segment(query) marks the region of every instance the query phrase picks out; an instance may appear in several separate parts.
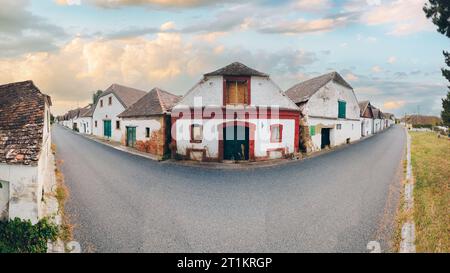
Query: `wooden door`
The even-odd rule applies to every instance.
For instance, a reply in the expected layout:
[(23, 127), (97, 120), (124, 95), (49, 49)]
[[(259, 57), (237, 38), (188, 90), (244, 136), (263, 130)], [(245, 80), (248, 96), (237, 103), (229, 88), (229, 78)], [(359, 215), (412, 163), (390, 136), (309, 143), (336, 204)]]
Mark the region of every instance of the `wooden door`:
[(104, 120), (104, 136), (106, 137), (110, 137), (112, 136), (111, 131), (112, 133), (111, 126), (111, 120)]
[(127, 133), (127, 138), (126, 140), (127, 146), (131, 147), (135, 147), (136, 141), (136, 127), (126, 127)]
[(250, 143), (249, 140), (249, 128), (244, 126), (232, 126), (228, 127), (225, 127), (223, 132), (224, 140), (224, 160), (228, 160), (245, 161), (249, 160)]

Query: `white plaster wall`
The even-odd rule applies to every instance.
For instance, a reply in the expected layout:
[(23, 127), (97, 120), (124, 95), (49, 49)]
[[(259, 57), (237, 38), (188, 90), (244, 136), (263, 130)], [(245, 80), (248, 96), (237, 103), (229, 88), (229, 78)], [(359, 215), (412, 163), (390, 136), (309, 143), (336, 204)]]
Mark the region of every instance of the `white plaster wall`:
[[(85, 134), (92, 134), (92, 128), (93, 124), (92, 119), (91, 117), (80, 117), (82, 118), (78, 118), (73, 122), (76, 122), (79, 129), (79, 132)], [(84, 131), (84, 125), (86, 125), (86, 131)]]
[[(325, 128), (333, 127), (330, 131), (330, 146), (336, 146), (341, 145), (346, 143), (349, 137), (351, 142), (358, 141), (361, 137), (361, 125), (360, 121), (342, 120), (336, 120), (317, 118), (308, 118), (308, 126), (315, 126), (322, 125), (327, 127)], [(311, 137), (314, 146), (313, 149), (315, 152), (321, 150), (322, 136), (321, 131), (316, 129), (316, 134)], [(339, 131), (336, 126), (337, 124), (341, 124), (341, 128)]]
[(17, 217), (23, 219), (28, 219), (35, 223), (39, 220), (39, 214), (38, 210), (40, 201), (39, 187), (38, 166), (12, 165), (0, 164), (0, 179), (9, 183), (10, 198), (9, 199), (9, 219), (13, 219)]
[[(198, 120), (180, 119), (176, 121), (176, 130), (177, 152), (178, 154), (185, 155), (188, 148), (197, 149), (206, 149), (207, 153), (206, 157), (214, 158), (218, 158), (219, 147), (218, 145), (219, 135), (218, 126), (225, 122), (234, 121), (233, 119), (227, 120), (220, 119)], [(266, 157), (268, 149), (286, 148), (288, 154), (295, 153), (295, 121), (290, 119), (284, 119), (280, 120), (276, 119), (257, 119), (243, 120), (237, 119), (237, 121), (248, 122), (256, 125), (255, 138), (255, 157)], [(190, 143), (190, 124), (203, 124), (203, 139), (202, 143)], [(282, 124), (283, 128), (282, 143), (270, 143), (270, 126), (275, 124)]]
[(122, 138), (125, 142), (126, 138), (126, 127), (136, 127), (136, 140), (139, 141), (147, 141), (151, 139), (146, 137), (146, 127), (150, 128), (150, 138), (152, 134), (152, 133), (160, 130), (162, 126), (161, 121), (162, 117), (160, 116), (154, 116), (156, 117), (134, 118), (124, 118), (123, 120), (122, 133)]
[[(223, 106), (223, 76), (213, 76), (201, 81), (189, 91), (174, 109), (180, 109), (187, 107), (201, 106), (197, 105), (200, 101), (202, 106)], [(262, 77), (251, 77), (251, 106), (275, 106), (286, 109), (298, 109), (296, 105), (286, 96), (283, 93), (280, 89), (271, 79)]]
[[(93, 125), (97, 120), (98, 127), (93, 126), (92, 130), (93, 134), (100, 137), (104, 137), (103, 124), (103, 120), (111, 120), (111, 132), (112, 134), (111, 139), (118, 142), (121, 140), (122, 132), (123, 125), (121, 119), (116, 116), (122, 113), (125, 109), (119, 101), (114, 94), (109, 94), (109, 95), (101, 97), (98, 102), (96, 106), (95, 110), (93, 114)], [(116, 129), (116, 123), (117, 119), (121, 121), (121, 129)], [(109, 97), (112, 97), (112, 105), (108, 105)], [(100, 100), (103, 100), (103, 107), (100, 107)]]
[(340, 85), (333, 82), (330, 82), (314, 94), (310, 99), (307, 104), (307, 110), (309, 116), (319, 117), (336, 118), (338, 117), (338, 101), (341, 100), (346, 102), (346, 119), (352, 119), (359, 120), (360, 116), (360, 109), (355, 95), (352, 90)]
[(369, 136), (373, 134), (373, 123), (374, 125), (373, 119), (369, 118), (361, 118), (361, 120), (363, 128), (363, 136)]
[(381, 130), (382, 127), (381, 126), (382, 120), (380, 119), (374, 119), (374, 133), (378, 133), (381, 132), (382, 128)]

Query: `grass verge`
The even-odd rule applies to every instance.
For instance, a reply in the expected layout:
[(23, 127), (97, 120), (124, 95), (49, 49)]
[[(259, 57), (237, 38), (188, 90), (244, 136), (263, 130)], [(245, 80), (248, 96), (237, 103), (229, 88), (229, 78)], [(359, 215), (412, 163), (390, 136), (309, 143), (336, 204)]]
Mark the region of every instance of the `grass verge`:
[[(60, 167), (63, 162), (61, 159), (56, 162), (55, 170), (56, 182), (57, 186), (55, 192), (55, 196), (58, 202), (59, 215), (60, 213), (62, 220), (60, 231), (60, 238), (65, 242), (69, 242), (73, 240), (73, 225), (71, 224), (69, 219), (65, 212), (65, 204), (69, 196), (69, 191), (64, 182), (64, 176), (60, 170)], [(56, 152), (56, 146), (52, 144), (52, 152), (55, 156)]]
[(437, 134), (430, 132), (410, 132), (412, 139), (412, 145), (411, 152), (413, 173), (415, 178), (414, 201), (414, 219), (416, 226), (416, 246), (417, 252), (450, 252), (450, 165), (450, 140), (446, 137), (438, 138)]

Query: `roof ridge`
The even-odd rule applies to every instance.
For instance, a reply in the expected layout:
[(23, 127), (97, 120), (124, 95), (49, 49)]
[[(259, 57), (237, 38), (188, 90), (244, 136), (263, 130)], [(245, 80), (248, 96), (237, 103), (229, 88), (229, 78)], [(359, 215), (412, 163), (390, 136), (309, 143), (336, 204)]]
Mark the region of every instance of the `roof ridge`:
[(159, 103), (163, 112), (167, 112), (166, 107), (163, 102), (161, 98), (161, 94), (160, 93), (161, 89), (157, 87), (153, 88), (155, 89), (158, 97)]

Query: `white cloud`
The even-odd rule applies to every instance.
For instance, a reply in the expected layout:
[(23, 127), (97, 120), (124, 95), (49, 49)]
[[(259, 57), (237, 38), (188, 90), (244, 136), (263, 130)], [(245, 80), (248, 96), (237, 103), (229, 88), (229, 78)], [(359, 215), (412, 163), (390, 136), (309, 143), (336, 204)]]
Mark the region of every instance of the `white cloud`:
[(199, 78), (202, 74), (213, 70), (237, 60), (257, 69), (271, 74), (279, 79), (281, 84), (290, 84), (283, 80), (297, 75), (304, 65), (310, 64), (316, 61), (315, 54), (300, 50), (286, 49), (275, 52), (257, 51), (251, 51), (238, 47), (227, 47), (208, 43), (198, 40), (184, 40), (179, 33), (158, 33), (154, 39), (143, 38), (113, 39), (115, 40), (75, 38), (54, 52), (44, 52), (32, 53), (13, 59), (0, 59), (0, 84), (32, 79), (42, 91), (50, 95), (55, 103), (54, 112), (60, 114), (72, 107), (88, 102), (94, 90), (104, 89), (113, 83), (118, 83), (146, 90), (158, 86), (180, 95), (184, 94)]
[(380, 73), (384, 70), (379, 66), (373, 66), (371, 70), (372, 70), (372, 72), (376, 73)]
[(395, 110), (404, 107), (406, 103), (407, 102), (403, 100), (400, 100), (396, 101), (386, 101), (383, 105), (384, 109), (391, 110)]
[(392, 57), (389, 57), (387, 61), (389, 64), (393, 64), (397, 62), (397, 58), (394, 56), (390, 56)]
[(0, 57), (5, 56), (9, 57), (29, 52), (33, 52), (45, 50), (53, 50), (57, 48), (58, 42), (66, 37), (65, 31), (61, 28), (55, 25), (50, 24), (43, 18), (32, 14), (28, 9), (30, 2), (29, 0), (17, 0), (15, 1), (6, 1), (2, 2), (0, 10)]
[(426, 18), (422, 9), (426, 1), (424, 0), (396, 0), (394, 1), (386, 1), (364, 13), (361, 17), (362, 22), (373, 26), (385, 24), (390, 24), (392, 27), (388, 34), (395, 35), (407, 35), (413, 33), (431, 29), (432, 24)]
[(83, 3), (91, 4), (96, 5), (101, 7), (110, 8), (124, 6), (152, 5), (158, 6), (169, 7), (192, 7), (212, 4), (222, 2), (219, 0), (55, 0), (55, 2), (61, 5), (71, 5)]
[(298, 0), (294, 2), (296, 8), (300, 9), (300, 11), (306, 11), (323, 12), (331, 8), (332, 6), (331, 2), (328, 0)]
[(352, 73), (347, 73), (349, 74), (346, 74), (344, 78), (350, 81), (358, 81), (359, 79), (356, 75)]

